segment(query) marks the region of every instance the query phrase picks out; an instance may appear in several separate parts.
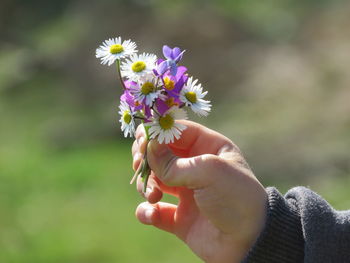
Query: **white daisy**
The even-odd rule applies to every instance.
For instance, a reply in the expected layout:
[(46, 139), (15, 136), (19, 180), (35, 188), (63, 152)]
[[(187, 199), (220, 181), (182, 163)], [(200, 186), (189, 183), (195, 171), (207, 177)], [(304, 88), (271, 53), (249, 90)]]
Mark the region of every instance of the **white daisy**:
[(126, 60), (121, 66), (121, 72), (123, 76), (131, 80), (136, 81), (140, 79), (140, 78), (153, 73), (153, 68), (155, 70), (157, 57), (153, 54), (143, 53), (139, 55), (138, 54), (134, 54), (127, 59)]
[(108, 64), (108, 66), (112, 65), (117, 59), (121, 59), (129, 56), (137, 52), (136, 48), (136, 44), (130, 40), (124, 40), (122, 43), (121, 38), (122, 37), (115, 37), (117, 38), (112, 38), (104, 41), (102, 45), (98, 48), (96, 50), (96, 56), (97, 58), (101, 58), (101, 64)]
[(186, 106), (190, 106), (193, 111), (200, 116), (207, 116), (211, 109), (211, 106), (210, 101), (204, 100), (203, 101), (203, 97), (209, 92), (205, 91), (204, 93), (200, 83), (197, 84), (198, 80), (197, 79), (193, 81), (193, 77), (190, 77), (185, 85), (181, 91), (180, 95), (180, 99)]
[(153, 75), (145, 75), (147, 76), (141, 78), (137, 86), (132, 86), (131, 89), (131, 93), (133, 94), (136, 101), (142, 102), (149, 106), (151, 106), (154, 100), (159, 97), (161, 96), (161, 90), (157, 89), (157, 87), (160, 83), (159, 79)]
[(149, 132), (151, 139), (158, 137), (157, 140), (161, 145), (164, 141), (166, 145), (167, 143), (173, 143), (175, 138), (179, 139), (182, 132), (184, 130), (188, 127), (180, 123), (176, 122), (176, 120), (183, 119), (187, 119), (187, 115), (184, 110), (177, 107), (172, 107), (162, 116), (156, 116), (153, 122), (146, 125), (150, 125)]
[(119, 107), (120, 110), (119, 113), (121, 116), (120, 120), (119, 120), (121, 123), (121, 129), (124, 133), (124, 137), (127, 137), (129, 133), (130, 137), (131, 137), (134, 135), (135, 129), (135, 124), (134, 119), (130, 110), (130, 108), (128, 104), (124, 101), (121, 101), (121, 103)]

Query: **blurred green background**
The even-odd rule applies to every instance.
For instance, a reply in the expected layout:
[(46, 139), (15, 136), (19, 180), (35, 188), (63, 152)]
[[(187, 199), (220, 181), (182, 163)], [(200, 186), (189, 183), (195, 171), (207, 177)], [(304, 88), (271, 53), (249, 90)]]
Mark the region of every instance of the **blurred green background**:
[(202, 82), (214, 106), (208, 118), (196, 120), (227, 135), (240, 146), (256, 175), (265, 186), (274, 185), (282, 192), (296, 185), (306, 185), (321, 194), (337, 209), (350, 209), (350, 73), (350, 2), (337, 0), (234, 0), (201, 1), (139, 0), (99, 1), (65, 0), (2, 0), (0, 4), (0, 262), (66, 262), (144, 262), (200, 262), (183, 243), (167, 233), (139, 224), (134, 216), (134, 211), (141, 198), (129, 181), (132, 175), (130, 147), (133, 140), (122, 138), (118, 122), (117, 109), (121, 88), (116, 78), (115, 68), (100, 65), (95, 56), (95, 50), (104, 39), (117, 36), (136, 41), (141, 52), (153, 52), (160, 56), (162, 45), (179, 46), (187, 50), (183, 62), (192, 74)]

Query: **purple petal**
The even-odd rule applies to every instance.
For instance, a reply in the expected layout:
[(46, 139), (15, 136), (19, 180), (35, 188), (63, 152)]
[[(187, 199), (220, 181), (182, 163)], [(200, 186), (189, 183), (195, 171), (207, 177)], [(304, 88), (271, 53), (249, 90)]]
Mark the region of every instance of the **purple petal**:
[(120, 98), (121, 103), (122, 102), (126, 102), (126, 95), (124, 94), (122, 94)]
[(171, 55), (172, 59), (174, 59), (179, 56), (181, 52), (180, 48), (176, 47), (172, 49), (172, 57)]
[[(172, 99), (174, 104), (171, 105), (167, 104), (167, 107), (168, 109), (175, 105), (181, 105), (181, 101), (179, 97), (180, 97), (179, 93), (173, 92), (174, 90), (168, 92), (167, 100), (170, 99)], [(164, 102), (166, 105), (165, 101)]]
[(120, 100), (126, 102), (130, 107), (134, 106), (134, 101), (133, 97), (128, 90), (125, 90), (123, 94), (121, 95)]
[(170, 74), (173, 76), (175, 76), (177, 72), (177, 66), (175, 62), (173, 62), (172, 64), (171, 62), (170, 69)]
[(176, 79), (180, 79), (184, 74), (187, 70), (187, 68), (183, 66), (178, 66), (180, 67), (177, 67)]
[(129, 91), (128, 90), (124, 90), (124, 93), (121, 95), (120, 100), (126, 102), (130, 101), (131, 98), (132, 100), (132, 97)]
[(158, 65), (157, 70), (160, 75), (164, 74), (167, 70), (168, 69), (168, 65), (167, 61), (164, 61), (162, 62)]
[(185, 51), (186, 50), (182, 51), (179, 55), (174, 58), (176, 59), (174, 59), (177, 64), (182, 58)]
[(138, 83), (137, 85), (137, 82), (131, 81), (127, 80), (129, 81), (124, 81), (125, 86), (128, 90), (133, 88), (137, 87)]
[(152, 115), (151, 112), (151, 110), (149, 106), (145, 106), (144, 111), (144, 113), (147, 119), (150, 119)]
[(172, 59), (172, 50), (169, 46), (165, 45), (163, 47), (163, 53), (164, 57), (166, 57), (168, 59)]
[(175, 86), (173, 90), (175, 92), (180, 93), (182, 89), (188, 78), (188, 76), (184, 75), (177, 81), (177, 84), (176, 82)]
[(153, 74), (154, 72), (155, 76), (159, 76), (160, 75), (156, 69), (153, 69)]
[[(136, 106), (134, 97), (129, 90), (125, 90), (123, 94), (121, 95), (120, 99), (121, 101), (125, 101), (128, 104), (132, 111), (137, 111), (143, 108), (141, 104), (137, 105)], [(129, 82), (129, 83), (133, 84), (136, 82)]]
[(163, 115), (164, 115), (164, 114), (169, 108), (166, 103), (162, 100), (161, 99), (157, 99), (156, 104), (157, 109), (160, 114)]
[(159, 58), (156, 63), (158, 65), (165, 60), (161, 58)]

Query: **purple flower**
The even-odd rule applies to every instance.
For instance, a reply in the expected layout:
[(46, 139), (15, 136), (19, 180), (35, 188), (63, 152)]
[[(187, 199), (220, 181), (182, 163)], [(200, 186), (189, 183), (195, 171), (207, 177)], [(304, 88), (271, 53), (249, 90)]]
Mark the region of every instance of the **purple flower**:
[(164, 115), (171, 107), (175, 106), (179, 107), (182, 103), (183, 104), (178, 95), (172, 94), (167, 94), (169, 95), (165, 95), (157, 99), (155, 105), (157, 110), (160, 115)]
[(121, 96), (120, 99), (121, 101), (125, 101), (130, 107), (133, 113), (134, 112), (142, 109), (143, 106), (138, 102), (136, 101), (134, 97), (129, 90), (132, 86), (137, 85), (137, 83), (130, 81), (126, 81), (125, 84), (126, 88), (127, 88)]
[(177, 72), (177, 65), (180, 60), (181, 60), (185, 50), (181, 51), (178, 47), (173, 48), (173, 49), (166, 45), (164, 45), (163, 48), (163, 54), (166, 59), (166, 60), (160, 62), (157, 68), (157, 70), (158, 74), (162, 75), (163, 74), (168, 70), (169, 70), (171, 75), (175, 76)]
[(152, 116), (152, 112), (150, 107), (146, 105), (145, 104), (144, 110), (144, 112), (143, 110), (146, 119), (144, 121), (145, 123), (150, 122), (151, 122)]
[(169, 105), (166, 103), (167, 102), (160, 99), (157, 99), (156, 102), (156, 106), (157, 110), (160, 115), (164, 115), (165, 112), (170, 109)]
[(178, 97), (182, 89), (188, 78), (187, 74), (184, 73), (187, 71), (187, 68), (183, 66), (179, 66), (177, 69), (177, 72), (175, 76), (173, 76), (169, 73), (164, 74), (163, 79), (164, 86), (163, 86), (165, 91), (170, 95), (173, 96)]

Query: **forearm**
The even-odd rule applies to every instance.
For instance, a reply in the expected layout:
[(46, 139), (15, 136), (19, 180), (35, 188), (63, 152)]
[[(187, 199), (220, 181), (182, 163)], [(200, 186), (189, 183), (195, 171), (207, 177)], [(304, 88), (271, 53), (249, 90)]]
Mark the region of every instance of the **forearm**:
[(267, 215), (265, 227), (254, 245), (249, 252), (246, 258), (243, 262), (294, 262), (303, 262), (304, 246), (304, 241), (302, 231), (300, 216), (298, 210), (292, 201), (290, 204), (275, 188), (267, 188), (266, 190), (268, 194)]
[(318, 195), (305, 187), (296, 187), (289, 191), (284, 197), (274, 188), (267, 188), (268, 196), (267, 221), (264, 229), (254, 245), (251, 249), (243, 262), (308, 262), (312, 263), (317, 262), (350, 262), (350, 211), (339, 212), (334, 210), (327, 202)]

